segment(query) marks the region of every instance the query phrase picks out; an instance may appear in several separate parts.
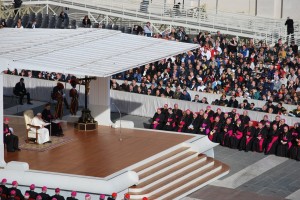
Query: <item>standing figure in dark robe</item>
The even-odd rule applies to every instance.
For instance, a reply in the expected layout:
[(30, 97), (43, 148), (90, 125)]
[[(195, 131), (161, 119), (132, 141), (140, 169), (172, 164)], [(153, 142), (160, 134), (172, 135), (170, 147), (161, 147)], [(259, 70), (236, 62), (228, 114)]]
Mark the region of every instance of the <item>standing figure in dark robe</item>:
[(199, 122), (199, 127), (201, 127), (204, 119), (204, 113), (205, 113), (203, 109), (200, 109), (198, 114)]
[(267, 136), (267, 141), (265, 149), (265, 154), (267, 155), (272, 154), (276, 154), (277, 147), (280, 134), (280, 132), (276, 123), (274, 123), (272, 127)]
[(244, 125), (242, 124), (240, 119), (238, 119), (237, 118), (236, 123), (233, 128), (233, 133), (230, 137), (230, 148), (235, 149), (237, 149), (239, 146), (241, 140), (243, 136), (244, 129)]
[(45, 106), (43, 111), (42, 112), (42, 118), (45, 122), (50, 123), (52, 123), (44, 127), (50, 131), (48, 132), (52, 135), (50, 136), (64, 136), (63, 131), (60, 123), (57, 123), (53, 120), (55, 120), (54, 116), (51, 113), (51, 104), (49, 103), (48, 102)]
[(264, 126), (268, 121), (269, 123), (268, 115), (264, 115), (263, 119), (260, 121)]
[(232, 118), (228, 118), (227, 117), (226, 122), (223, 129), (224, 136), (222, 141), (222, 145), (225, 146), (230, 147), (230, 137), (231, 137), (233, 133)]
[(267, 137), (267, 131), (266, 129), (261, 122), (259, 122), (255, 134), (253, 141), (253, 151), (259, 152), (260, 153), (264, 151), (266, 141)]
[(19, 140), (18, 136), (14, 135), (13, 133), (13, 129), (9, 127), (9, 118), (4, 118), (3, 130), (4, 130), (3, 134), (4, 140), (3, 140), (6, 145), (7, 151), (10, 152), (20, 151), (19, 146)]
[(214, 114), (214, 118), (219, 117), (222, 122), (224, 117), (224, 112), (221, 112), (223, 111), (219, 108), (218, 108), (216, 113)]
[(211, 123), (214, 121), (214, 112), (211, 108), (211, 106), (207, 106), (206, 109), (205, 113), (209, 114), (208, 115), (208, 117)]
[(242, 115), (240, 115), (240, 118), (243, 125), (245, 126), (249, 123), (250, 119), (250, 117), (248, 115), (248, 111), (244, 110)]
[(292, 138), (291, 143), (292, 141), (292, 147), (291, 145), (289, 156), (292, 159), (296, 159), (294, 160), (300, 161), (300, 128), (298, 123), (294, 124), (294, 127), (292, 131)]
[(211, 122), (209, 118), (208, 113), (204, 113), (203, 115), (203, 119), (201, 123), (200, 124), (200, 128), (198, 130), (200, 131), (197, 133), (204, 135), (208, 135), (210, 131)]
[(188, 125), (190, 125), (192, 121), (193, 117), (193, 113), (188, 109), (184, 112), (186, 112), (186, 115), (184, 119), (185, 126), (184, 127), (183, 132), (186, 132), (187, 130)]
[(173, 112), (175, 116), (176, 120), (176, 124), (177, 122), (178, 124), (181, 119), (183, 115), (183, 114), (182, 110), (178, 108), (178, 104), (174, 104)]
[(58, 85), (53, 88), (52, 98), (57, 101), (55, 108), (55, 118), (57, 118), (61, 119), (63, 116), (63, 103), (65, 98), (65, 94), (63, 93), (64, 85), (62, 83), (58, 82), (57, 84)]
[(156, 113), (154, 115), (152, 119), (152, 123), (150, 127), (152, 129), (156, 129), (161, 130), (163, 126), (165, 121), (165, 117), (160, 108), (158, 108)]
[(289, 126), (285, 123), (285, 119), (280, 119), (280, 121), (278, 125), (278, 128), (280, 132), (283, 132), (284, 127), (287, 126)]
[(266, 124), (264, 126), (267, 132), (267, 139), (269, 139), (269, 132), (271, 131), (271, 127), (270, 124), (272, 124), (268, 121), (264, 123)]
[(70, 83), (72, 87), (72, 88), (69, 93), (70, 98), (71, 96), (70, 110), (70, 114), (72, 115), (76, 115), (78, 110), (78, 99), (79, 95), (77, 89), (76, 90), (77, 81), (76, 79), (72, 79)]
[[(185, 110), (182, 114), (182, 116), (177, 123), (177, 125), (174, 130), (177, 132), (184, 132), (185, 128), (187, 125), (185, 123), (186, 114)], [(174, 112), (174, 109), (173, 110)]]
[(14, 197), (18, 197), (19, 198), (14, 198), (12, 199), (17, 199), (24, 200), (24, 197), (21, 191), (19, 191), (21, 190), (16, 187), (18, 187), (18, 183), (17, 181), (13, 181), (12, 183), (12, 187), (10, 188), (8, 188), (8, 194), (13, 195)]
[(234, 119), (236, 114), (237, 114), (236, 111), (236, 109), (232, 109), (232, 111), (228, 113), (229, 117), (233, 119)]
[(283, 129), (283, 133), (282, 131), (279, 138), (279, 142), (277, 147), (277, 151), (276, 155), (279, 156), (283, 157), (287, 157), (288, 155), (289, 150), (292, 144), (291, 141), (291, 134), (289, 130), (289, 128), (288, 126), (284, 126)]
[(211, 141), (216, 143), (220, 143), (221, 139), (222, 141), (222, 136), (221, 132), (223, 127), (222, 121), (221, 123), (220, 118), (219, 116), (216, 116), (214, 121), (211, 126), (211, 130), (208, 136), (208, 137)]
[(166, 116), (168, 115), (168, 104), (164, 104), (164, 106), (165, 107), (161, 108), (162, 113)]
[(196, 134), (198, 129), (200, 125), (199, 121), (199, 117), (197, 113), (195, 113), (197, 112), (193, 113), (193, 117), (191, 122), (189, 122), (191, 123), (187, 125), (186, 132), (191, 133), (192, 133)]
[(277, 116), (276, 116), (274, 121), (272, 121), (271, 126), (273, 126), (273, 124), (276, 124), (279, 129), (280, 117), (278, 114)]
[(228, 112), (225, 112), (223, 116), (223, 119), (220, 120), (224, 122), (225, 125), (227, 118), (229, 118), (229, 116)]
[(235, 116), (232, 121), (232, 125), (235, 126), (237, 124), (237, 120), (240, 120), (240, 117), (239, 113), (236, 113)]
[(173, 131), (176, 125), (176, 118), (172, 110), (172, 108), (170, 108), (169, 107), (168, 112), (166, 116), (166, 123), (163, 128), (163, 130), (169, 131)]
[(247, 152), (250, 150), (252, 150), (252, 146), (253, 138), (255, 134), (256, 130), (254, 126), (253, 127), (253, 122), (251, 121), (249, 121), (248, 127), (246, 127), (244, 132), (243, 134), (243, 138), (241, 140), (239, 150), (243, 150)]

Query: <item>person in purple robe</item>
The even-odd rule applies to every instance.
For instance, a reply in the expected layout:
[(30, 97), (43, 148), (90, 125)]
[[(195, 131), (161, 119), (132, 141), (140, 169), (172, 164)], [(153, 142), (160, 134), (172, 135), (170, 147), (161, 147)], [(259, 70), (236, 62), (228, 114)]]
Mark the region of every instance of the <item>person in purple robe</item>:
[(156, 129), (161, 130), (163, 126), (165, 121), (165, 117), (160, 108), (158, 108), (156, 113), (154, 115), (152, 119), (152, 123), (150, 127), (152, 129)]
[(232, 136), (233, 132), (232, 118), (227, 118), (226, 121), (225, 126), (223, 128), (224, 138), (223, 136), (222, 145), (225, 146), (230, 147), (230, 137)]
[(280, 135), (279, 139), (279, 143), (278, 143), (276, 155), (282, 157), (287, 157), (290, 149), (292, 145), (291, 140), (291, 133), (288, 126), (287, 125), (283, 127), (283, 130)]
[(200, 125), (199, 130), (198, 128), (198, 133), (204, 135), (208, 135), (210, 131), (211, 122), (208, 116), (208, 113), (204, 113), (203, 115), (203, 119), (201, 124)]
[(217, 108), (217, 112), (214, 114), (214, 118), (219, 117), (221, 121), (223, 120), (224, 116), (224, 112), (221, 112), (223, 111), (219, 108)]
[(292, 131), (292, 140), (291, 138), (292, 145), (290, 149), (289, 156), (292, 159), (296, 159), (294, 160), (300, 161), (300, 130), (299, 123), (295, 123), (294, 126), (293, 130)]
[(240, 115), (240, 118), (243, 125), (245, 126), (249, 123), (250, 119), (250, 117), (248, 115), (248, 111), (244, 110), (242, 115)]
[(164, 104), (164, 105), (161, 109), (161, 111), (164, 115), (165, 116), (169, 115), (168, 114), (168, 104)]
[(263, 119), (260, 121), (264, 126), (268, 121), (269, 123), (268, 115), (264, 115)]
[(168, 112), (165, 119), (166, 119), (166, 122), (164, 126), (163, 125), (163, 130), (170, 131), (174, 130), (174, 129), (176, 125), (176, 118), (171, 107), (170, 109), (169, 107)]
[(193, 117), (191, 123), (190, 121), (190, 125), (189, 123), (186, 130), (186, 132), (191, 133), (192, 133), (196, 134), (200, 124), (199, 121), (199, 117), (197, 113), (195, 113), (197, 112), (193, 113)]
[(243, 136), (244, 129), (244, 125), (242, 124), (240, 119), (239, 118), (236, 122), (236, 123), (233, 128), (233, 133), (230, 137), (230, 147), (233, 149), (237, 149), (239, 146), (241, 140)]
[(268, 134), (267, 138), (268, 138), (266, 143), (265, 152), (266, 155), (272, 154), (276, 154), (277, 147), (278, 143), (278, 139), (279, 139), (280, 132), (276, 123), (275, 122), (272, 126), (272, 127)]
[(239, 149), (240, 151), (243, 150), (247, 152), (252, 150), (252, 146), (253, 138), (255, 134), (256, 129), (255, 128), (253, 125), (253, 121), (249, 121), (248, 126), (249, 127), (246, 127), (243, 134), (243, 138), (241, 140)]
[(205, 113), (209, 114), (208, 115), (208, 117), (211, 123), (214, 121), (214, 112), (211, 108), (211, 106), (207, 106), (206, 109)]
[(281, 119), (279, 115), (278, 115), (276, 116), (274, 121), (272, 121), (271, 126), (273, 126), (273, 124), (276, 124), (279, 129), (280, 118)]
[(253, 141), (253, 151), (255, 151), (261, 153), (264, 151), (267, 135), (267, 131), (263, 124), (264, 123), (259, 122), (255, 134)]
[(218, 136), (218, 134), (219, 136), (222, 129), (222, 125), (223, 126), (222, 122), (220, 122), (220, 117), (218, 116), (216, 116), (214, 120), (214, 121), (211, 126), (211, 130), (208, 136), (208, 137), (211, 141), (216, 143), (220, 143), (221, 139), (219, 141)]
[(176, 124), (177, 126), (180, 121), (183, 115), (183, 114), (182, 110), (178, 108), (178, 104), (174, 104), (173, 112), (175, 116), (176, 122)]

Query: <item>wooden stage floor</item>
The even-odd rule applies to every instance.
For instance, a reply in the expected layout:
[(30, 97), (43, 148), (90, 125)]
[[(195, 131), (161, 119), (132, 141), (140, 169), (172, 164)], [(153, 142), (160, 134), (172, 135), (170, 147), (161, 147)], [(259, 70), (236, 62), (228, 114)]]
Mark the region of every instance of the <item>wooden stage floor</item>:
[[(97, 131), (87, 132), (80, 132), (74, 129), (71, 124), (64, 123), (63, 126), (65, 136), (73, 137), (74, 138), (71, 142), (47, 151), (42, 152), (23, 150), (19, 152), (8, 153), (5, 149), (5, 161), (20, 161), (29, 163), (30, 169), (63, 173), (99, 177), (106, 177), (136, 163), (178, 144), (188, 140), (194, 136), (164, 133), (149, 131), (122, 129), (122, 142), (120, 139), (119, 129), (115, 129), (103, 126), (99, 126)], [(10, 126), (14, 128), (17, 135), (25, 134), (25, 127), (23, 118), (11, 118)]]

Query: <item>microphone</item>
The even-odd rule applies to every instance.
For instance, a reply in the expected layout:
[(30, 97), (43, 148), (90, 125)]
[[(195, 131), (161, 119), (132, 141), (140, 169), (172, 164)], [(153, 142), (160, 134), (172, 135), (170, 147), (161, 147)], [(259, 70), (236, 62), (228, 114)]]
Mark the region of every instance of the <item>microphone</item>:
[(121, 113), (119, 109), (116, 105), (117, 104), (113, 103), (111, 104), (114, 105), (117, 110), (118, 110), (119, 114), (119, 126), (120, 126), (119, 130), (120, 128), (119, 133), (119, 140), (122, 141), (123, 139), (122, 140), (121, 127)]

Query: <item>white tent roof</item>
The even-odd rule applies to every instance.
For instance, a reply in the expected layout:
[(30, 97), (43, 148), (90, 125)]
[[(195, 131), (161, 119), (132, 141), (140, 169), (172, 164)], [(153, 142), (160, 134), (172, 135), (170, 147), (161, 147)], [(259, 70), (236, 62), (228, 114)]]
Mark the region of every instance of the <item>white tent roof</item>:
[(119, 31), (96, 29), (71, 29), (67, 30), (55, 29), (9, 29), (5, 28), (0, 30), (0, 66), (2, 70), (9, 68), (25, 69), (42, 71), (46, 71), (103, 77), (105, 77), (136, 67), (156, 61), (171, 56), (179, 54), (198, 47), (198, 45), (171, 41), (127, 34), (124, 34)]

